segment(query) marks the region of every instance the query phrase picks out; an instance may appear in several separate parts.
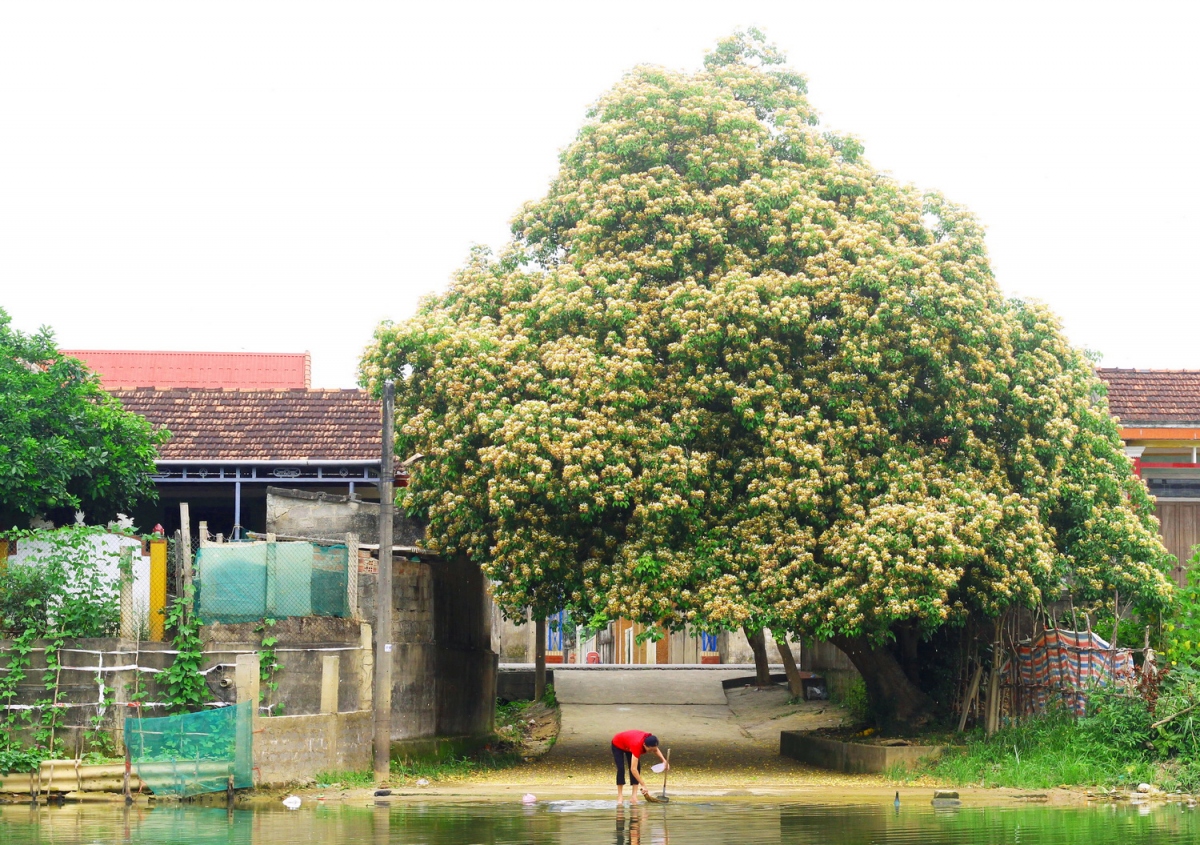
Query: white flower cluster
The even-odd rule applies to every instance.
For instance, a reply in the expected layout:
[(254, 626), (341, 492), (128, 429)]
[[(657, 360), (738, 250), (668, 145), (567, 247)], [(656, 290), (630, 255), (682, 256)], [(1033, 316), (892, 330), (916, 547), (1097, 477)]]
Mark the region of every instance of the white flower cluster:
[(1065, 583), (1097, 596), (1114, 589), (1154, 604), (1169, 599), (1165, 560), (1144, 487), (1132, 476), (1091, 366), (1064, 339), (1055, 319), (1038, 306), (1004, 299), (992, 277), (980, 225), (965, 210), (871, 170), (855, 141), (820, 132), (799, 76), (733, 62), (692, 75), (639, 67), (602, 98), (563, 159), (548, 195), (516, 216), (512, 246), (498, 257), (477, 250), (445, 294), (427, 300), (411, 321), (380, 325), (361, 362), (364, 384), (397, 376), (400, 450), (427, 455), (402, 503), (427, 518), (432, 545), (482, 562), (505, 609), (573, 607), (673, 627), (692, 621), (715, 627), (760, 624), (817, 635), (880, 635), (896, 622), (914, 620), (925, 626), (1057, 596)]

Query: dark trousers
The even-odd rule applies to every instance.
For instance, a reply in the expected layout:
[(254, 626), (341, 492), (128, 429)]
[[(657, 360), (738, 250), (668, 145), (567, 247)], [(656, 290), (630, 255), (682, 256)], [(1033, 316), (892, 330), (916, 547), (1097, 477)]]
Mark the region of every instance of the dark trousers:
[(625, 779), (626, 769), (629, 769), (630, 781), (630, 785), (636, 785), (636, 779), (632, 770), (632, 753), (618, 748), (614, 743), (611, 748), (616, 769), (616, 785), (621, 786), (625, 785), (626, 781)]

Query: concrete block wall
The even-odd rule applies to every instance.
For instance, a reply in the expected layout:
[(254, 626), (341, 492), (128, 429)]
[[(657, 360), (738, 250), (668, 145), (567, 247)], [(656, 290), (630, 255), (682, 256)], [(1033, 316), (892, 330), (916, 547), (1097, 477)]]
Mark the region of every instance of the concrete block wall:
[[(148, 703), (144, 712), (148, 715), (160, 715), (151, 704), (162, 700), (157, 673), (172, 663), (171, 644), (109, 638), (67, 639), (59, 653), (62, 669), (58, 674), (58, 701), (66, 705), (64, 727), (55, 734), (69, 754), (90, 750), (87, 735), (96, 733), (98, 728), (111, 734), (119, 750), (121, 746), (124, 719), (130, 712), (126, 705), (140, 689), (142, 700)], [(45, 641), (37, 640), (29, 657), (30, 663), (11, 703), (18, 706), (31, 706), (47, 697), (44, 676), (46, 668)], [(0, 665), (7, 665), (12, 642), (0, 639)], [(33, 738), (32, 728), (17, 730), (18, 738), (25, 742)], [(152, 671), (138, 671), (134, 665)]]
[[(491, 733), (493, 719), (497, 658), (492, 646), (492, 606), (480, 567), (465, 561), (441, 559), (435, 556), (397, 553), (393, 558), (392, 634), (393, 684), (393, 739), (398, 741), (444, 736), (470, 736)], [(342, 497), (269, 487), (267, 530), (275, 535), (331, 539), (355, 532), (361, 544), (377, 544), (378, 505)], [(377, 566), (358, 566), (358, 602), (361, 619), (376, 619)], [(398, 514), (393, 525), (396, 546), (419, 546), (424, 538), (424, 526)]]
[[(337, 495), (282, 488), (267, 487), (267, 531), (281, 536), (326, 539), (340, 539), (347, 533), (357, 534), (361, 544), (378, 545), (378, 503)], [(400, 546), (420, 546), (424, 538), (424, 526), (397, 511), (393, 521), (393, 544)]]
[(306, 780), (323, 771), (365, 771), (371, 768), (373, 760), (373, 713), (369, 711), (260, 718), (254, 733), (254, 756), (258, 784), (278, 784)]
[[(338, 710), (344, 712), (362, 709), (362, 681), (367, 669), (369, 642), (364, 643), (363, 624), (356, 620), (315, 617), (280, 619), (268, 630), (278, 641), (275, 646), (278, 660), (282, 666), (270, 678), (279, 688), (267, 691), (262, 705), (270, 712), (285, 715), (306, 715), (321, 713), (321, 682), (324, 657), (333, 656), (339, 661)], [(206, 676), (216, 699), (229, 703), (240, 700), (233, 668), (239, 655), (259, 652), (264, 633), (257, 623), (216, 624), (201, 627), (201, 635), (205, 648), (204, 668), (210, 670)]]

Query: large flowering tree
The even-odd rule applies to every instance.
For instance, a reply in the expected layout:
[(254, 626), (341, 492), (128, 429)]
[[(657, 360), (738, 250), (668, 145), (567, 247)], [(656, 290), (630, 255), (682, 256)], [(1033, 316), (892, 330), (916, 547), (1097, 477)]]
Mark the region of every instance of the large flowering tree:
[(631, 73), (593, 107), (544, 199), (526, 206), (514, 221), (512, 243), (499, 257), (478, 250), (445, 293), (430, 299), (405, 324), (381, 324), (361, 363), (364, 383), (398, 377), (399, 449), (427, 455), (401, 504), (429, 520), (429, 542), (482, 563), (504, 608), (548, 610), (563, 604), (672, 628), (690, 622), (707, 629), (770, 626), (835, 641), (863, 672), (872, 700), (899, 722), (920, 720), (929, 702), (905, 677), (886, 645), (898, 628), (923, 630), (1058, 597), (1063, 589), (1161, 604), (1170, 594), (1147, 491), (1133, 476), (1094, 370), (1043, 308), (1002, 297), (990, 270), (981, 227), (970, 214), (934, 193), (922, 193), (869, 167), (856, 140), (820, 129), (802, 77), (782, 67), (782, 57), (753, 31), (724, 41), (695, 75), (642, 66)]

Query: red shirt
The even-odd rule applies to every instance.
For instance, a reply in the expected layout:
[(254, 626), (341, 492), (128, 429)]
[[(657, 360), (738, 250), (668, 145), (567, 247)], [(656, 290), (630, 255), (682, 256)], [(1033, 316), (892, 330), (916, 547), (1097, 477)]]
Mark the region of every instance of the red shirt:
[(629, 752), (635, 757), (639, 757), (644, 754), (646, 749), (644, 744), (645, 738), (652, 735), (651, 733), (635, 730), (629, 730), (617, 734), (613, 737), (612, 744), (621, 750)]

